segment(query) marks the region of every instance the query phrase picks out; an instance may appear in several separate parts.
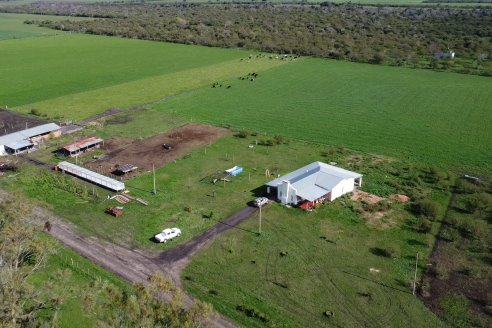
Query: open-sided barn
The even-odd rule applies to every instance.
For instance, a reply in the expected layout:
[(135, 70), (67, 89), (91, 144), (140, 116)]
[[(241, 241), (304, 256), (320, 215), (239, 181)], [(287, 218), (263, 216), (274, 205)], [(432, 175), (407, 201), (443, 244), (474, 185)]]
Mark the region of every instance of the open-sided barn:
[(267, 187), (269, 194), (274, 187), (277, 192), (277, 198), (282, 204), (289, 205), (297, 205), (303, 208), (309, 208), (314, 206), (327, 200), (332, 201), (345, 194), (353, 191), (356, 183), (360, 187), (362, 183), (362, 175), (358, 173), (350, 171), (331, 165), (320, 162), (314, 162), (288, 174), (280, 177), (267, 183)]
[(61, 136), (61, 127), (54, 123), (50, 123), (42, 125), (9, 134), (0, 137), (0, 156), (3, 156), (11, 154), (16, 154), (28, 151), (34, 148), (35, 145), (40, 143), (45, 140), (49, 139), (51, 136), (56, 137)]
[(76, 141), (76, 142), (64, 146), (58, 151), (65, 156), (70, 157), (76, 156), (87, 151), (94, 149), (99, 148), (102, 143), (103, 143), (103, 139), (95, 137), (87, 137), (89, 138), (84, 138)]

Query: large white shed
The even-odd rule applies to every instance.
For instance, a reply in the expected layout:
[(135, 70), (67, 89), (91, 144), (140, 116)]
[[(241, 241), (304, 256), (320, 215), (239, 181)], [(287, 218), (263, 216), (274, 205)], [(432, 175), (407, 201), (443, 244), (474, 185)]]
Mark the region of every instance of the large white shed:
[(356, 185), (360, 187), (362, 184), (362, 175), (358, 173), (347, 170), (320, 162), (314, 162), (290, 173), (273, 180), (267, 183), (268, 192), (271, 193), (272, 189), (276, 189), (277, 194), (277, 198), (282, 204), (289, 205), (298, 205), (306, 207), (311, 207), (326, 200), (332, 201), (347, 193), (352, 192)]

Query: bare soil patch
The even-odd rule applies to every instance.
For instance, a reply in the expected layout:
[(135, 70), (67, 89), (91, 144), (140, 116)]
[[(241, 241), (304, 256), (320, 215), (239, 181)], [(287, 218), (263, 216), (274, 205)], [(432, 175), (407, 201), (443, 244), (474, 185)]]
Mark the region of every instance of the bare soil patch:
[(373, 204), (377, 203), (385, 199), (386, 198), (381, 197), (356, 189), (354, 189), (351, 199), (355, 201), (364, 201), (368, 203)]
[(399, 202), (407, 203), (408, 202), (411, 200), (410, 197), (407, 196), (402, 194), (392, 194), (388, 197)]
[(0, 136), (12, 133), (26, 129), (26, 123), (28, 128), (30, 128), (48, 123), (46, 121), (39, 119), (32, 118), (20, 115), (6, 110), (0, 109)]
[[(140, 172), (152, 170), (153, 163), (157, 168), (186, 155), (195, 148), (213, 143), (221, 137), (232, 133), (230, 130), (202, 124), (189, 124), (151, 137), (146, 139), (133, 141), (123, 138), (115, 138), (105, 141), (103, 148), (106, 152), (106, 156), (102, 159), (97, 160), (87, 163), (88, 167), (104, 174), (111, 174), (119, 165), (132, 164), (138, 167)], [(130, 177), (133, 174), (128, 174), (126, 178)]]

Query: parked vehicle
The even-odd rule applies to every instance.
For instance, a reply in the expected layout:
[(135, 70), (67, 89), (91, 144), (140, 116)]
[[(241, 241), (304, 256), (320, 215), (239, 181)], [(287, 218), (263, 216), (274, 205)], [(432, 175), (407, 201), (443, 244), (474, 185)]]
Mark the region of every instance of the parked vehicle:
[(267, 204), (269, 200), (267, 199), (269, 198), (264, 197), (260, 197), (255, 199), (254, 204), (257, 207), (261, 207)]
[(155, 240), (161, 243), (165, 243), (170, 240), (181, 235), (181, 230), (178, 228), (169, 228), (165, 229), (160, 233), (154, 236)]

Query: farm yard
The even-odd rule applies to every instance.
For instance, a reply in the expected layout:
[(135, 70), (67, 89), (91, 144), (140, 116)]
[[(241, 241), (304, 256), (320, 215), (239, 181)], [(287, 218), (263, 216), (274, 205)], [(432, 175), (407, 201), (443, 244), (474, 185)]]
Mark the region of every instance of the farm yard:
[[(263, 208), (261, 226), (257, 212), (204, 247), (185, 268), (182, 277), (183, 287), (192, 295), (213, 305), (216, 311), (241, 326), (332, 327), (446, 326), (425, 304), (442, 317), (456, 309), (443, 289), (470, 276), (476, 290), (481, 278), (490, 276), (490, 257), (482, 246), (479, 251), (464, 221), (478, 217), (485, 241), (490, 236), (490, 224), (486, 219), (487, 208), (465, 213), (469, 195), (491, 194), (487, 183), (454, 197), (463, 171), (489, 181), (491, 169), (492, 134), (490, 80), (484, 77), (360, 64), (320, 59), (257, 53), (234, 49), (223, 49), (64, 33), (60, 35), (1, 40), (0, 78), (0, 105), (26, 118), (0, 110), (4, 129), (21, 129), (48, 121), (81, 121), (110, 109), (112, 115), (88, 122), (80, 131), (44, 142), (37, 151), (27, 155), (33, 163), (22, 157), (0, 158), (0, 163), (15, 163), (15, 170), (1, 170), (0, 189), (27, 197), (38, 206), (43, 206), (77, 227), (80, 236), (97, 239), (140, 252), (149, 258), (187, 242), (247, 207), (255, 197), (265, 196), (267, 182), (317, 160), (363, 174), (362, 190), (322, 205), (310, 212), (273, 203)], [(59, 313), (61, 327), (69, 327), (73, 318), (81, 318), (79, 327), (95, 324), (95, 319), (85, 312), (82, 300), (84, 286), (104, 279), (124, 290), (130, 290), (128, 284), (63, 248), (49, 259), (47, 267), (32, 279), (37, 287), (64, 268), (71, 270), (73, 287)], [(120, 165), (131, 164), (139, 169), (123, 177), (129, 202), (109, 191), (67, 174), (45, 169), (65, 160), (107, 175)], [(89, 136), (104, 139), (102, 147), (73, 158), (62, 158), (55, 152), (63, 146)], [(437, 255), (458, 253), (462, 237), (472, 260), (461, 258), (458, 266), (430, 256), (437, 239), (440, 249)], [(459, 309), (465, 323), (486, 328), (486, 315), (470, 305)], [(179, 227), (183, 235), (165, 244), (156, 243), (153, 236), (164, 228)], [(417, 252), (419, 256), (418, 277), (431, 273), (433, 281), (417, 279), (417, 293), (426, 295), (423, 301), (411, 293)], [(238, 165), (245, 169), (238, 176), (228, 176), (224, 171)], [(429, 258), (446, 272), (427, 271)], [(109, 216), (105, 210), (121, 206), (122, 216)], [(155, 193), (151, 168), (155, 167)], [(485, 293), (480, 293), (481, 302), (487, 302)], [(474, 293), (463, 293), (471, 300)]]
[(104, 158), (86, 163), (89, 168), (109, 176), (115, 169), (119, 165), (130, 163), (136, 166), (143, 172), (148, 172), (152, 170), (153, 166), (159, 168), (168, 163), (178, 159), (188, 154), (195, 148), (212, 144), (218, 139), (223, 136), (231, 133), (230, 131), (222, 128), (218, 128), (206, 125), (193, 124), (180, 127), (154, 136), (146, 139), (134, 141), (130, 143), (122, 138), (111, 139), (106, 142), (103, 147), (105, 154)]

